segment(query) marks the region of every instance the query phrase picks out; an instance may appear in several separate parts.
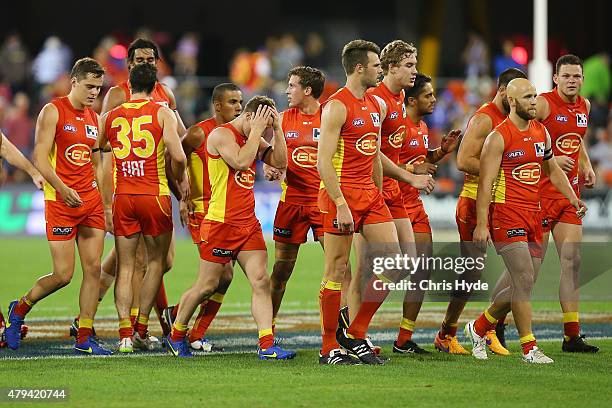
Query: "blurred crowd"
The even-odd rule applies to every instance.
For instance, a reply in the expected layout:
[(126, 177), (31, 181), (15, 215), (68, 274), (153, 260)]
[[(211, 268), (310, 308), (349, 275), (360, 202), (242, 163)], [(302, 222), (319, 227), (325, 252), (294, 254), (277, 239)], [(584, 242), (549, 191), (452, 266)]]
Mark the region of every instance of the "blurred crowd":
[[(210, 78), (198, 66), (203, 45), (196, 33), (187, 33), (175, 40), (169, 34), (142, 29), (134, 34), (134, 38), (145, 37), (158, 43), (162, 52), (162, 58), (158, 65), (159, 79), (174, 90), (179, 111), (185, 123), (190, 125), (209, 116), (211, 89), (222, 80), (231, 80), (243, 89), (245, 101), (255, 94), (266, 94), (276, 101), (280, 110), (286, 107), (286, 74), (292, 66), (309, 65), (322, 69), (328, 75), (322, 101), (344, 83), (337, 50), (330, 50), (324, 38), (317, 31), (300, 35), (288, 33), (269, 37), (256, 49), (238, 48), (228, 63), (227, 78)], [(70, 90), (69, 71), (75, 59), (82, 56), (73, 53), (68, 42), (55, 36), (47, 37), (40, 50), (30, 50), (24, 44), (16, 32), (0, 40), (0, 129), (29, 158), (33, 148), (36, 115), (42, 106), (54, 97), (67, 94)], [(497, 74), (509, 67), (524, 69), (527, 62), (527, 51), (507, 39), (500, 43), (498, 54), (493, 55), (485, 41), (475, 33), (469, 33), (463, 54), (464, 74), (458, 78), (434, 78), (437, 94), (436, 110), (426, 120), (430, 128), (430, 145), (435, 146), (445, 132), (451, 129), (464, 129), (472, 113), (483, 103), (491, 99), (495, 93)], [(597, 190), (607, 191), (612, 184), (612, 115), (610, 111), (610, 93), (611, 87), (609, 55), (603, 53), (585, 57), (584, 68), (585, 79), (582, 94), (591, 100), (592, 106), (587, 143), (598, 178)], [(91, 53), (106, 69), (105, 84), (101, 95), (109, 88), (127, 78), (125, 59), (130, 38), (109, 35), (101, 40)], [(452, 158), (439, 166), (437, 194), (456, 194), (462, 185), (462, 176)], [(27, 179), (26, 174), (5, 165), (0, 180), (18, 183)], [(101, 96), (94, 108), (99, 111), (102, 100)]]

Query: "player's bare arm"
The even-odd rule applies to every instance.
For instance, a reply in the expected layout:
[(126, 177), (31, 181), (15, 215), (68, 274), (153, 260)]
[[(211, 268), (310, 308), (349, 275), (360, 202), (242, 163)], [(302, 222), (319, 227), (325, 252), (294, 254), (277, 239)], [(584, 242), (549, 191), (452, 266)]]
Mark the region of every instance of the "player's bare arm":
[(275, 108), (270, 108), (270, 112), (273, 119), (273, 138), (270, 146), (263, 138), (260, 142), (260, 146), (259, 150), (260, 158), (264, 163), (277, 169), (285, 169), (287, 166), (287, 148), (281, 124), (282, 123), (279, 114)]
[(59, 193), (66, 204), (71, 207), (78, 207), (83, 203), (79, 195), (75, 190), (68, 187), (64, 183), (57, 175), (51, 165), (49, 157), (54, 141), (55, 135), (55, 131), (59, 116), (57, 109), (53, 104), (49, 103), (43, 107), (38, 117), (35, 130), (35, 143), (33, 157), (34, 165), (40, 173), (51, 185)]
[(104, 186), (111, 183), (104, 182), (106, 178), (112, 177), (112, 175), (104, 173), (104, 167), (102, 164), (102, 154), (100, 150), (101, 143), (108, 143), (101, 136), (103, 123), (98, 115), (98, 138), (94, 144), (92, 151), (91, 159), (94, 171), (94, 174), (97, 185), (101, 195), (105, 211), (105, 227), (106, 231), (111, 232), (113, 231), (113, 227), (112, 214), (110, 202), (113, 199), (108, 197), (108, 192), (104, 192)]
[(186, 170), (187, 160), (184, 152), (182, 148), (181, 142), (177, 132), (177, 124), (175, 115), (169, 108), (163, 107), (158, 110), (158, 120), (163, 129), (163, 133), (162, 137), (171, 161), (171, 167), (173, 176), (177, 183), (178, 192), (181, 200), (187, 200), (189, 196), (189, 185), (186, 174)]
[(412, 186), (429, 194), (435, 188), (435, 181), (429, 174), (423, 175), (414, 174), (400, 167), (383, 154), (381, 152), (380, 156), (380, 160), (382, 164), (383, 175), (411, 185)]
[(491, 241), (490, 234), (488, 228), (488, 211), (491, 200), (493, 184), (499, 171), (501, 163), (504, 147), (504, 141), (501, 134), (494, 131), (485, 139), (482, 151), (480, 163), (478, 193), (476, 202), (477, 222), (473, 237), (474, 244), (483, 249), (486, 249), (486, 245)]
[(174, 94), (170, 87), (165, 84), (161, 83), (163, 89), (168, 97), (169, 101), (169, 107), (173, 112), (176, 118), (177, 122), (177, 131), (179, 135), (184, 135), (187, 130), (185, 125), (181, 118), (177, 108), (176, 99)]
[[(99, 117), (98, 136), (96, 148), (100, 148), (100, 155), (94, 154), (97, 157), (101, 158), (101, 164), (97, 165), (96, 170), (96, 176), (104, 208), (107, 231), (113, 231), (112, 218), (113, 175), (112, 160), (113, 160), (111, 150), (105, 130), (106, 121), (108, 114), (106, 113)], [(98, 172), (99, 172), (103, 175), (99, 176)]]
[[(381, 156), (382, 154), (381, 150), (382, 136), (382, 126), (379, 127), (377, 142), (377, 152), (373, 164), (373, 171), (372, 178), (374, 183), (379, 190), (382, 191), (383, 185), (383, 169)], [(380, 123), (383, 123), (387, 116), (387, 106), (384, 100), (383, 100), (377, 96), (374, 97), (379, 105), (380, 109)]]
[(475, 176), (479, 175), (481, 153), (485, 139), (492, 130), (492, 122), (490, 116), (483, 114), (476, 114), (470, 121), (460, 144), (457, 157), (457, 166), (459, 170)]
[(117, 86), (113, 86), (115, 87), (111, 87), (104, 97), (102, 106), (101, 113), (104, 114), (108, 112), (117, 107), (126, 101), (125, 96), (123, 89)]
[[(584, 178), (584, 186), (587, 188), (591, 188), (595, 185), (596, 181), (596, 176), (591, 163), (586, 146), (584, 141), (581, 143), (579, 155), (579, 163), (581, 172)], [(589, 100), (585, 99), (587, 110), (590, 115), (591, 104)]]
[(456, 150), (458, 146), (461, 134), (461, 130), (457, 129), (453, 129), (443, 136), (439, 147), (435, 149), (428, 151), (426, 158), (426, 162), (434, 164), (440, 161), (450, 153)]
[(34, 184), (38, 189), (42, 189), (44, 184), (44, 178), (34, 166), (10, 141), (5, 135), (0, 132), (0, 157), (6, 159), (9, 164), (22, 170), (29, 174)]

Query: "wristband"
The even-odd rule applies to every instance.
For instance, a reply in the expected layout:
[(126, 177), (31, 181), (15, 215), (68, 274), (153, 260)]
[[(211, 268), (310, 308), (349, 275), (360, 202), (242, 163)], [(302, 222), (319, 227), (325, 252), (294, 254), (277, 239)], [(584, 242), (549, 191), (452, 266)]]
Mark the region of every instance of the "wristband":
[(411, 164), (407, 163), (405, 166), (405, 170), (411, 173), (414, 173), (414, 166)]

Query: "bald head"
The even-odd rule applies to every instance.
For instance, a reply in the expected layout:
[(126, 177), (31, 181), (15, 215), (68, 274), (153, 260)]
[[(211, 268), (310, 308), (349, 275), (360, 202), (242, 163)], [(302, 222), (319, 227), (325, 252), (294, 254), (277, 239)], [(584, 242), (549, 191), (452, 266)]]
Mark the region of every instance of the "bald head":
[(533, 84), (527, 79), (523, 78), (515, 78), (508, 83), (506, 91), (508, 97), (517, 98), (526, 93), (535, 93), (535, 88)]
[(536, 118), (536, 100), (537, 94), (534, 85), (529, 80), (522, 78), (516, 78), (509, 82), (506, 89), (506, 93), (510, 107), (510, 111), (511, 113), (515, 112), (518, 116), (525, 120), (530, 120)]

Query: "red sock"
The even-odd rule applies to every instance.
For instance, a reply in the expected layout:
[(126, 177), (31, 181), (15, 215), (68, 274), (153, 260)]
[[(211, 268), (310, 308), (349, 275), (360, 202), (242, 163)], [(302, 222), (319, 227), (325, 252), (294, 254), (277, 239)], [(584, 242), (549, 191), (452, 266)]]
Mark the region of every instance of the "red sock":
[(158, 317), (161, 328), (164, 335), (165, 336), (170, 333), (171, 328), (166, 323), (163, 317), (163, 310), (168, 307), (168, 303), (164, 283), (162, 279), (162, 281), (159, 290), (157, 294), (155, 306), (155, 310)]
[(88, 336), (89, 337), (93, 335), (93, 329), (88, 327), (79, 327), (78, 330), (76, 343), (81, 344), (88, 340)]
[(272, 332), (272, 329), (265, 329), (259, 331), (259, 347), (261, 350), (265, 350), (273, 346), (274, 344), (274, 336)]
[(496, 323), (489, 320), (486, 315), (489, 312), (485, 311), (485, 312), (481, 314), (474, 324), (474, 330), (480, 337), (484, 337), (487, 331), (494, 330)]
[(402, 318), (398, 335), (397, 340), (397, 344), (401, 346), (402, 345), (411, 340), (413, 333), (415, 325), (415, 321), (406, 318)]
[[(382, 304), (389, 292), (386, 286), (383, 287), (379, 290), (375, 289), (374, 283), (380, 280), (376, 277), (373, 277), (368, 283), (364, 289), (363, 300), (357, 313), (353, 321), (348, 328), (347, 333), (358, 339), (364, 339), (369, 325), (373, 316)], [(380, 287), (383, 285), (376, 285), (376, 287)]]
[(521, 344), (522, 350), (525, 355), (527, 354), (537, 345), (536, 340), (532, 340)]
[(322, 348), (321, 353), (324, 355), (328, 354), (331, 350), (339, 348), (339, 346), (336, 340), (336, 331), (338, 327), (338, 321), (341, 298), (341, 283), (329, 281), (322, 283), (319, 296), (320, 304), (322, 339)]
[(451, 337), (455, 337), (456, 335), (458, 325), (456, 323), (454, 324), (450, 324), (446, 322), (443, 322), (441, 328), (439, 332), (439, 338), (441, 339), (445, 339), (447, 335)]
[(217, 314), (221, 306), (221, 303), (214, 301), (209, 299), (205, 307), (200, 309), (200, 313), (196, 319), (192, 330), (190, 334), (190, 341), (192, 342), (196, 340), (201, 339), (205, 334), (209, 326)]
[(31, 309), (33, 305), (33, 303), (32, 302), (28, 300), (26, 296), (23, 296), (19, 301), (13, 310), (15, 314), (23, 319), (26, 315)]
[[(175, 323), (172, 328), (171, 333), (171, 340), (174, 342), (182, 342), (186, 336), (187, 332), (187, 326), (185, 325), (178, 325)], [(179, 327), (177, 329), (177, 326), (181, 326)]]
[(133, 330), (133, 326), (131, 322), (131, 317), (128, 321), (128, 319), (120, 320), (119, 325), (119, 333), (120, 339), (132, 337), (134, 332)]

